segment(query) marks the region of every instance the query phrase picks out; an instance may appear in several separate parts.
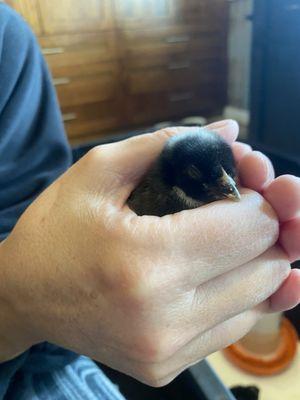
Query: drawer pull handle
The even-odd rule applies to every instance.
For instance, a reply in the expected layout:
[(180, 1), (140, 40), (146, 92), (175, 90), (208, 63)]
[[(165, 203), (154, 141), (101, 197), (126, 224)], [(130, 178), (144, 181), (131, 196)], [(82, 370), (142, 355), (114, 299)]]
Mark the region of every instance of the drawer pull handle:
[(192, 99), (194, 97), (193, 92), (187, 92), (185, 93), (175, 93), (170, 95), (169, 97), (169, 101), (174, 103), (177, 102), (186, 101)]
[(67, 122), (76, 120), (77, 118), (77, 114), (75, 113), (67, 113), (62, 115), (63, 122)]
[(166, 38), (166, 42), (172, 44), (181, 43), (185, 43), (190, 41), (190, 35), (174, 35)]
[(72, 81), (68, 78), (53, 78), (53, 82), (54, 86), (57, 86), (69, 84)]
[(61, 47), (56, 47), (54, 48), (43, 48), (42, 51), (43, 55), (52, 55), (61, 54), (65, 52), (65, 49)]
[(168, 65), (168, 69), (171, 70), (175, 70), (188, 69), (192, 66), (191, 65), (190, 61), (184, 61), (180, 62), (173, 62)]
[(300, 11), (300, 4), (295, 4), (297, 3), (293, 4), (292, 4), (286, 7), (286, 10), (289, 11), (293, 12), (294, 11)]

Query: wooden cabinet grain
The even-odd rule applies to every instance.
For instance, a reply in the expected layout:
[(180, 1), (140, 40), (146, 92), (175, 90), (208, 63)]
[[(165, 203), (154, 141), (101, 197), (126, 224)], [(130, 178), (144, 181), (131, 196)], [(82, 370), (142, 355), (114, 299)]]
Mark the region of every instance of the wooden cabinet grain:
[(38, 0), (6, 0), (5, 3), (6, 3), (12, 7), (19, 13), (23, 16), (25, 20), (29, 23), (33, 30), (39, 36), (42, 32), (42, 28), (39, 13), (39, 5)]
[(124, 122), (120, 110), (125, 107), (120, 101), (120, 99), (115, 99), (113, 100), (103, 101), (90, 104), (86, 104), (79, 106), (62, 107), (63, 118), (65, 123), (66, 129), (71, 140), (75, 139), (78, 144), (78, 138), (87, 139), (92, 136), (95, 138), (95, 136), (107, 135), (107, 132), (120, 128)]
[(89, 32), (112, 28), (113, 23), (112, 0), (23, 0), (7, 0), (6, 2), (22, 15), (32, 27), (37, 35), (46, 34), (54, 34), (74, 32)]
[(174, 21), (176, 14), (176, 0), (114, 0), (115, 15), (118, 27), (123, 27), (144, 28), (155, 20), (158, 23)]
[(111, 68), (116, 68), (116, 61), (118, 56), (117, 52), (115, 39), (113, 33), (109, 32), (104, 32), (100, 34), (96, 33), (65, 35), (56, 35), (41, 37), (39, 41), (42, 47), (43, 52), (54, 76), (54, 77), (75, 76), (82, 76), (93, 75)]
[(46, 0), (39, 0), (40, 14), (45, 34), (73, 32), (78, 32), (97, 31), (112, 28), (112, 9), (110, 0)]
[(67, 132), (71, 141), (80, 138), (84, 140), (114, 130), (128, 128), (143, 124), (150, 124), (166, 119), (182, 117), (197, 113), (216, 114), (221, 112), (226, 100), (226, 40), (228, 20), (228, 0), (25, 0), (10, 0), (9, 3), (20, 12), (33, 28), (38, 37), (43, 52), (53, 75), (53, 81), (56, 87)]

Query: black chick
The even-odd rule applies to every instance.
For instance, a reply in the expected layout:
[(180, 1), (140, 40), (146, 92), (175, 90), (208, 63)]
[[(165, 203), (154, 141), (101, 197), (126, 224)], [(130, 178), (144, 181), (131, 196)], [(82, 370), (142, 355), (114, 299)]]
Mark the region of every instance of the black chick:
[(213, 132), (205, 129), (199, 129), (199, 133), (191, 133), (175, 136), (169, 139), (157, 160), (139, 185), (132, 193), (128, 200), (129, 207), (139, 215), (152, 215), (161, 216), (178, 212), (187, 209), (192, 209), (217, 200), (228, 198), (237, 201), (241, 198), (235, 182), (236, 171), (234, 159), (231, 148), (220, 136)]

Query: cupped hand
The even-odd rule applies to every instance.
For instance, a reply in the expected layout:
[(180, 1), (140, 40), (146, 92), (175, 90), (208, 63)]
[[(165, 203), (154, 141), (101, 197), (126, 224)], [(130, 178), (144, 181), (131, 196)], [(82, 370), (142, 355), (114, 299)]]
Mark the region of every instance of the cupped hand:
[[(139, 217), (126, 206), (127, 199), (135, 186), (160, 152), (168, 137), (186, 130), (175, 128), (133, 138), (122, 142), (94, 148), (47, 189), (26, 211), (9, 237), (0, 245), (0, 308), (1, 318), (0, 355), (3, 362), (34, 343), (48, 341), (86, 355), (154, 386), (166, 384), (187, 367), (215, 351), (231, 344), (246, 334), (264, 313), (270, 310), (270, 302), (265, 302), (286, 280), (290, 273), (290, 263), (284, 251), (276, 244), (279, 233), (278, 219), (269, 203), (256, 191), (242, 190), (242, 202), (219, 201), (199, 208), (160, 218), (147, 216)], [(231, 142), (237, 137), (237, 125), (230, 122), (213, 128)]]
[[(220, 133), (232, 146), (236, 161), (238, 165), (238, 170), (241, 183), (243, 186), (256, 191), (263, 195), (276, 212), (280, 223), (279, 243), (288, 256), (290, 263), (300, 259), (300, 179), (289, 175), (281, 176), (275, 179), (275, 173), (271, 161), (263, 154), (257, 151), (253, 151), (249, 145), (243, 143), (235, 142), (239, 130), (237, 122), (228, 120), (209, 125), (209, 129), (221, 128)], [(271, 311), (284, 311), (292, 308), (299, 304), (300, 300), (300, 270), (294, 269), (278, 291), (270, 298)]]
[[(242, 185), (258, 192), (262, 194), (275, 211), (280, 222), (280, 233), (278, 242), (289, 258), (290, 263), (300, 259), (300, 178), (289, 175), (284, 175), (275, 179), (275, 173), (271, 162), (265, 155), (257, 151), (252, 151), (251, 147), (245, 144), (239, 143), (233, 143), (233, 150), (238, 164), (239, 174)], [(294, 268), (287, 279), (282, 286), (270, 299), (271, 310), (275, 312), (284, 311), (292, 308), (299, 304), (300, 300), (300, 270)]]

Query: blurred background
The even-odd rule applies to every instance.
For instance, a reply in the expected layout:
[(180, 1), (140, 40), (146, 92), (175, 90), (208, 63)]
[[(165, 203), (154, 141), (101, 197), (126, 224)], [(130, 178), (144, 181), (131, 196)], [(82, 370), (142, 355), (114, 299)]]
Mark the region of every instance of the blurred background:
[[(241, 139), (268, 154), (274, 163), (277, 174), (286, 173), (300, 174), (300, 0), (61, 0), (6, 0), (8, 4), (17, 10), (31, 26), (37, 37), (52, 74), (60, 105), (63, 119), (70, 144), (74, 147), (74, 161), (94, 144), (116, 140), (134, 134), (176, 124), (201, 124), (225, 118), (237, 119), (241, 128)], [(297, 379), (287, 376), (281, 385), (269, 380), (265, 398), (300, 399), (300, 387), (295, 389)], [(228, 384), (249, 383), (231, 369), (225, 378)], [(300, 307), (287, 314), (300, 332)], [(137, 398), (152, 399), (168, 398), (148, 391), (139, 393)], [(218, 359), (213, 367), (221, 373), (227, 368)], [(295, 396), (285, 394), (288, 386), (293, 390), (299, 390)], [(135, 385), (128, 398), (134, 399), (137, 389)], [(267, 383), (259, 381), (262, 388)]]
[(175, 122), (185, 117), (198, 116), (213, 120), (225, 117), (237, 119), (240, 123), (242, 137), (259, 143), (273, 150), (298, 158), (300, 149), (300, 139), (296, 128), (300, 122), (300, 54), (299, 50), (300, 28), (300, 0), (68, 0), (7, 0), (9, 4), (24, 16), (35, 32), (52, 73), (69, 139), (73, 145), (97, 140), (103, 136), (149, 127), (161, 122)]

